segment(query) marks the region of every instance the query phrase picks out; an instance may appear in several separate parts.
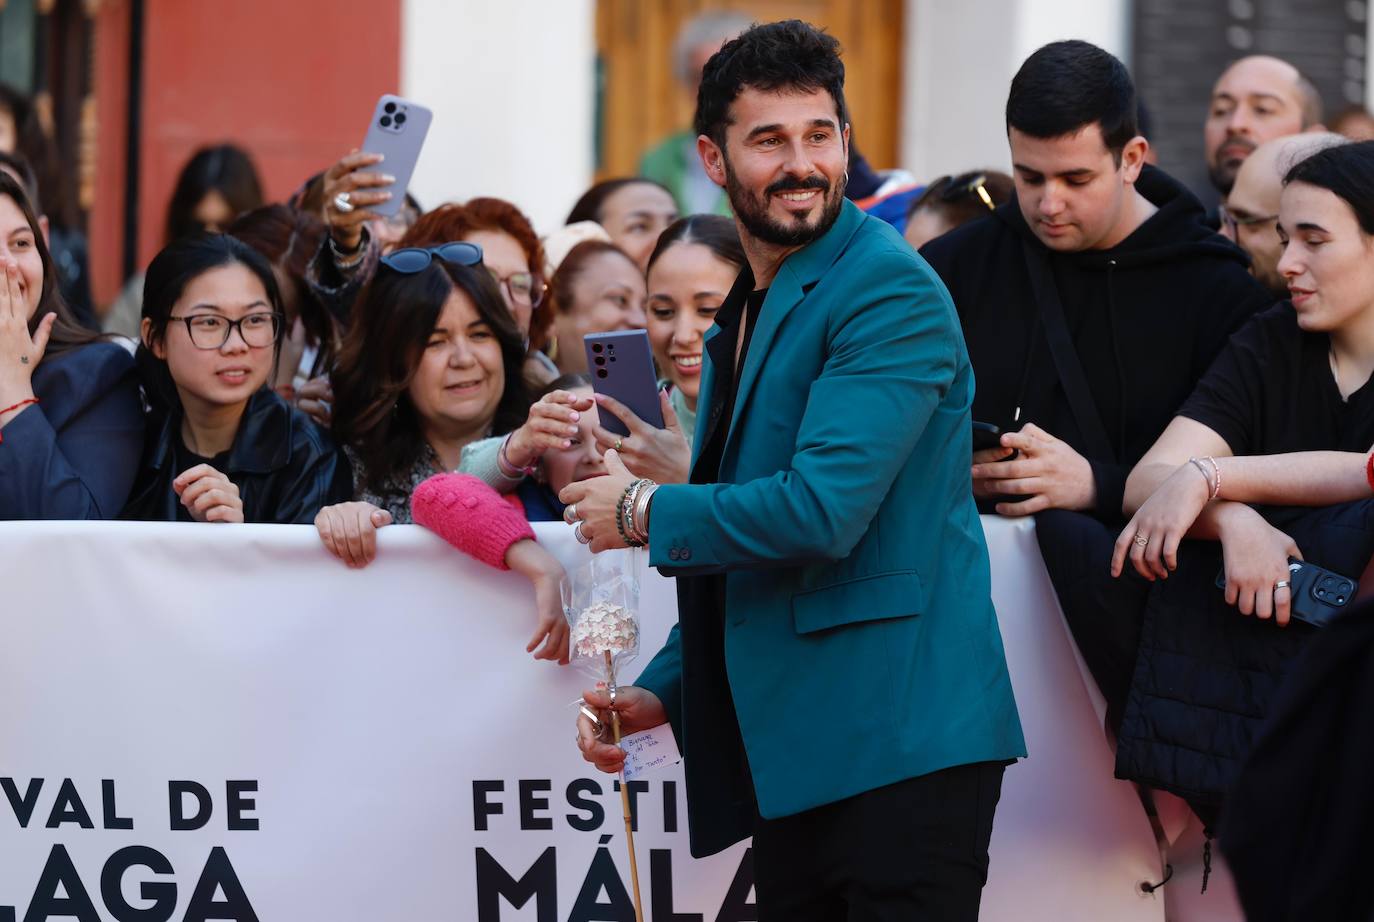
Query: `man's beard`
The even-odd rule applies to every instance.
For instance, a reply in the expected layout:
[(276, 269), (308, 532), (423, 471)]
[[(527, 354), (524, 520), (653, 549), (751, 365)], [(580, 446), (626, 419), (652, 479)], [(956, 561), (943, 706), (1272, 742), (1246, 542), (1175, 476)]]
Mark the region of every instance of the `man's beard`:
[[(723, 151), (722, 157), (726, 178), (726, 191), (733, 212), (751, 236), (768, 244), (788, 247), (805, 245), (819, 238), (834, 224), (842, 207), (847, 177), (833, 186), (822, 176), (814, 175), (801, 179), (786, 177), (765, 188), (762, 200), (741, 185)], [(809, 189), (823, 190), (822, 211), (815, 224), (807, 224), (805, 216), (797, 215), (789, 224), (776, 220), (767, 213), (767, 198), (772, 195), (790, 191), (803, 191)]]

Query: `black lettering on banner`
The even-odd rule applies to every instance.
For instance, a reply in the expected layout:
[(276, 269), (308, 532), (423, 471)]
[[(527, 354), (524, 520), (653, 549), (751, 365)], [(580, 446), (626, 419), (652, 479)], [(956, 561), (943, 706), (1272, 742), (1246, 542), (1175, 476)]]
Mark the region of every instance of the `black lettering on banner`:
[[(637, 796), (649, 790), (649, 782), (641, 780), (631, 780), (626, 786), (628, 793), (632, 823), (631, 829), (635, 832), (639, 832), (639, 816)], [(613, 790), (618, 793), (621, 788), (621, 782), (617, 781), (613, 783)]]
[(605, 821), (605, 810), (599, 801), (584, 795), (593, 794), (599, 796), (603, 793), (601, 786), (593, 779), (582, 778), (575, 780), (567, 786), (567, 802), (574, 810), (585, 811), (588, 815), (584, 817), (577, 814), (567, 814), (566, 818), (571, 828), (581, 832), (591, 832), (601, 827)]
[(115, 795), (115, 781), (107, 779), (102, 781), (103, 828), (107, 830), (132, 830), (134, 826), (131, 818), (118, 816)]
[(63, 781), (55, 800), (46, 827), (50, 829), (58, 828), (62, 823), (75, 822), (84, 829), (93, 829), (94, 825), (71, 779), (67, 778)]
[[(33, 898), (24, 917), (24, 922), (46, 922), (52, 917), (74, 917), (80, 922), (102, 922), (66, 849), (60, 845), (54, 845), (38, 881)], [(67, 896), (61, 898), (57, 896), (60, 887)]]
[[(200, 829), (209, 822), (213, 810), (212, 799), (208, 790), (202, 785), (193, 781), (169, 781), (169, 807), (170, 827), (171, 831), (187, 831)], [(194, 816), (187, 818), (184, 813), (185, 794), (192, 794), (198, 802), (198, 809)]]
[(672, 851), (668, 849), (651, 849), (650, 854), (650, 889), (651, 897), (650, 918), (656, 922), (703, 922), (703, 915), (699, 913), (677, 913), (674, 908), (672, 880)]
[(669, 780), (663, 782), (664, 797), (663, 804), (663, 824), (665, 833), (676, 833), (678, 829), (678, 808), (676, 786), (676, 782)]
[[(634, 907), (606, 843), (612, 839), (611, 835), (602, 835), (600, 839), (601, 845), (596, 852), (586, 878), (566, 922), (635, 922)], [(607, 902), (600, 902), (600, 895), (604, 890)]]
[[(214, 846), (190, 899), (183, 922), (208, 922), (212, 920), (233, 920), (237, 922), (258, 922), (258, 918), (223, 848)], [(224, 894), (225, 899), (219, 902), (214, 899), (217, 891)]]
[(755, 875), (751, 848), (747, 848), (743, 853), (740, 864), (723, 901), (715, 922), (758, 922), (758, 913), (756, 904), (748, 901), (754, 887)]
[(475, 831), (488, 831), (488, 816), (504, 814), (504, 807), (500, 802), (492, 803), (488, 801), (487, 794), (504, 791), (504, 782), (500, 780), (474, 780), (473, 785), (473, 801), (474, 827)]
[(12, 778), (6, 777), (0, 779), (0, 786), (4, 791), (19, 824), (21, 828), (27, 828), (37, 804), (39, 794), (44, 783), (43, 779), (39, 778), (30, 779), (23, 797), (19, 796), (17, 788)]
[(551, 817), (536, 817), (534, 811), (547, 811), (549, 807), (549, 797), (537, 797), (537, 793), (547, 793), (553, 788), (550, 780), (527, 780), (523, 779), (518, 782), (520, 811), (520, 827), (522, 831), (553, 830), (553, 821)]
[(129, 846), (116, 851), (105, 864), (101, 876), (101, 895), (107, 910), (118, 922), (169, 922), (176, 907), (177, 887), (174, 881), (140, 881), (139, 892), (141, 900), (149, 901), (153, 904), (139, 910), (129, 905), (122, 892), (122, 881), (126, 872), (133, 867), (146, 867), (155, 874), (170, 875), (174, 873), (173, 865), (159, 852), (146, 846)]
[(257, 818), (244, 817), (243, 812), (255, 810), (256, 799), (244, 796), (248, 793), (258, 792), (258, 782), (251, 780), (226, 781), (226, 792), (227, 828), (231, 831), (259, 831), (259, 822)]
[(497, 922), (501, 917), (501, 903), (503, 899), (516, 910), (522, 908), (531, 898), (535, 898), (536, 922), (557, 922), (557, 884), (555, 847), (549, 846), (520, 879), (515, 880), (485, 848), (476, 848), (477, 909), (479, 922)]

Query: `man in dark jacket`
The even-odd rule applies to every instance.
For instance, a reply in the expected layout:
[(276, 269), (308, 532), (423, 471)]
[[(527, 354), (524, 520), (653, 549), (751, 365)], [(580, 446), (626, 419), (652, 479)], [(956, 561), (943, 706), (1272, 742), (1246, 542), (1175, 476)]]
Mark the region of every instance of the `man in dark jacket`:
[[(1049, 44), (1030, 57), (1013, 80), (1006, 113), (1017, 195), (993, 215), (930, 242), (920, 251), (949, 287), (960, 316), (977, 379), (974, 418), (999, 425), (1005, 432), (1035, 426), (1003, 441), (1021, 452), (1017, 461), (976, 465), (975, 490), (982, 498), (1005, 494), (1029, 498), (1024, 503), (1000, 503), (996, 511), (1014, 516), (1055, 508), (1089, 511), (1106, 521), (1118, 521), (1126, 474), (1160, 434), (1233, 330), (1273, 298), (1248, 275), (1245, 254), (1205, 226), (1203, 207), (1180, 183), (1143, 162), (1148, 144), (1137, 134), (1134, 91), (1125, 67), (1108, 53), (1082, 41)], [(1028, 261), (1047, 268), (1101, 427), (1077, 418), (1050, 344)], [(1091, 428), (1105, 432), (1107, 445), (1093, 449)], [(977, 460), (993, 461), (1008, 452), (994, 451)]]
[(1001, 426), (1003, 448), (974, 453), (974, 493), (1005, 516), (1038, 513), (1037, 533), (1060, 599), (1084, 655), (1117, 718), (1129, 684), (1147, 583), (1108, 576), (1111, 548), (1122, 522), (1122, 494), (1127, 473), (1155, 441), (1233, 331), (1273, 297), (1248, 274), (1245, 254), (1206, 226), (1204, 208), (1182, 185), (1144, 162), (1149, 143), (1137, 133), (1135, 89), (1123, 64), (1108, 53), (1083, 41), (1045, 45), (1028, 59), (1013, 79), (1005, 112), (1017, 195), (993, 215), (932, 241), (920, 251), (949, 287), (960, 316), (977, 383), (973, 419)]

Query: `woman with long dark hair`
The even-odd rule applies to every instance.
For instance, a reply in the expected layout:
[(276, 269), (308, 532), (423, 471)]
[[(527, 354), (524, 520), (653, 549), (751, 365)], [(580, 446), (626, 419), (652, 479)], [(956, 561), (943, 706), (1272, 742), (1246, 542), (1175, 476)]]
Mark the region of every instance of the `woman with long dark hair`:
[(8, 173), (0, 172), (0, 317), (0, 519), (113, 519), (124, 505), (136, 473), (144, 425), (133, 361), (127, 351), (80, 328), (69, 314), (59, 292), (55, 268), (32, 207), (22, 187)]
[(138, 483), (123, 517), (159, 521), (310, 523), (323, 505), (348, 497), (352, 489), (347, 465), (326, 433), (267, 386), (278, 356), (283, 315), (277, 283), (270, 264), (252, 248), (229, 235), (197, 235), (176, 240), (155, 257), (146, 275), (138, 362), (153, 420)]
[(543, 417), (526, 422), (531, 406), (522, 370), (525, 360), (525, 343), (490, 273), (482, 265), (482, 248), (465, 242), (452, 242), (431, 248), (401, 248), (385, 256), (359, 302), (334, 375), (334, 430), (353, 464), (355, 500), (322, 509), (315, 522), (325, 548), (352, 567), (366, 566), (376, 555), (376, 530), (390, 524), (415, 522), (411, 501), (419, 486), (444, 471), (471, 475), (484, 504), (461, 507), (482, 519), (482, 547), (460, 546), (493, 567), (517, 569), (534, 583), (539, 611), (538, 628), (527, 649), (540, 659), (566, 659), (566, 627), (557, 588), (564, 572), (555, 559), (536, 544), (522, 514), (495, 494), (515, 490), (538, 455), (529, 446), (562, 441), (562, 436), (534, 433)]

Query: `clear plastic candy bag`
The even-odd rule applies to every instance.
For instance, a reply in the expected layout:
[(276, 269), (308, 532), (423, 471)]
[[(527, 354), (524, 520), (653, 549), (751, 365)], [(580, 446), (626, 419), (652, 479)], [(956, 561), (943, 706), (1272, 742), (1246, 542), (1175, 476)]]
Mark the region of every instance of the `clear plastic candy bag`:
[(615, 688), (621, 668), (639, 653), (640, 641), (639, 599), (641, 555), (632, 549), (621, 551), (609, 551), (593, 555), (589, 562), (567, 574), (561, 586), (565, 614), (569, 622), (571, 634), (570, 650), (571, 662), (595, 679), (606, 682), (609, 688)]

